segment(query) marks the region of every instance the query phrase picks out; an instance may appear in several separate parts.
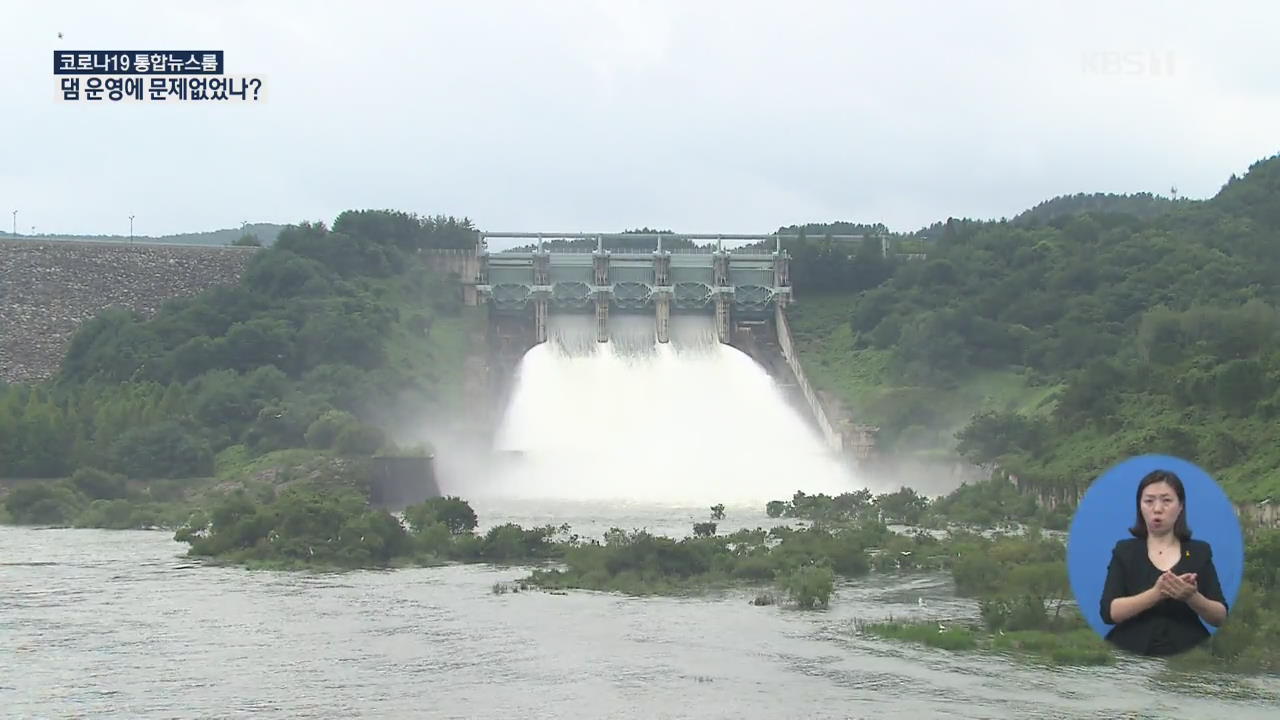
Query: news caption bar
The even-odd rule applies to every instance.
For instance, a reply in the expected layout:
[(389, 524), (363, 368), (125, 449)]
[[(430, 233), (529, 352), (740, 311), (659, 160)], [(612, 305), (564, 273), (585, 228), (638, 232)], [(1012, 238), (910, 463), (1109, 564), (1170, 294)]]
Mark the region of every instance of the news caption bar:
[(252, 102), (261, 100), (263, 83), (260, 77), (225, 76), (224, 52), (211, 50), (157, 51), (72, 51), (56, 50), (54, 54), (54, 74), (58, 79), (62, 99), (68, 101), (245, 101)]

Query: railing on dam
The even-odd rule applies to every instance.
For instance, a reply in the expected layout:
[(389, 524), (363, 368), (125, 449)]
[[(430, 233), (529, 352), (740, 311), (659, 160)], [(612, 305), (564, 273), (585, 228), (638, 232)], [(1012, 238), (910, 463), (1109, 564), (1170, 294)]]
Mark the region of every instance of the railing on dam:
[[(726, 248), (721, 250), (711, 247), (699, 247), (697, 248), (665, 248), (660, 251), (672, 255), (686, 255), (711, 256), (719, 252), (727, 253), (735, 257), (760, 259), (764, 260), (773, 258), (773, 253), (753, 248)], [(552, 255), (592, 255), (599, 251), (595, 248), (581, 247), (555, 247), (545, 251)], [(628, 248), (605, 248), (603, 252), (616, 256), (624, 255), (649, 257), (658, 250), (652, 250)], [(513, 249), (494, 252), (490, 256), (531, 256), (534, 251)]]
[[(789, 254), (783, 250), (778, 236), (689, 235), (504, 233), (484, 236), (537, 238), (537, 249), (489, 253), (482, 242), (478, 249), (475, 290), (494, 313), (532, 317), (537, 342), (545, 341), (546, 318), (550, 312), (595, 312), (598, 340), (604, 343), (608, 337), (608, 316), (613, 312), (654, 314), (659, 342), (668, 342), (667, 327), (671, 313), (714, 313), (719, 339), (727, 343), (732, 317), (766, 319), (775, 305), (785, 304), (790, 295)], [(722, 243), (724, 239), (774, 239), (774, 252), (765, 252), (757, 247), (728, 251)], [(673, 238), (698, 238), (717, 239), (716, 248), (664, 248), (662, 244)], [(595, 246), (547, 249), (547, 239), (566, 238), (576, 240), (593, 239)], [(607, 250), (605, 239), (624, 238), (627, 246)], [(652, 248), (635, 246), (651, 240)]]

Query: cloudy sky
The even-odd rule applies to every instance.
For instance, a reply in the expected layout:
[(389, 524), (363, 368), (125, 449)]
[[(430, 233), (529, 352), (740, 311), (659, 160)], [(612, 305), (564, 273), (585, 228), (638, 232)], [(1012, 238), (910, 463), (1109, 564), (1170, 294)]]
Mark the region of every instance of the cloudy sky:
[[(948, 216), (998, 219), (1065, 192), (1154, 192), (1205, 198), (1254, 161), (1280, 152), (1280, 54), (1274, 49), (1280, 9), (1275, 3), (1133, 2), (803, 2), (570, 0), (493, 2), (35, 2), (7, 0), (0, 14), (0, 228), (10, 230), (14, 209), (21, 232), (126, 233), (133, 213), (138, 235), (210, 230), (252, 222), (329, 221), (343, 209), (378, 207), (469, 216), (486, 230), (612, 231), (646, 224), (690, 232), (765, 232), (790, 223), (838, 220), (883, 223), (907, 232)], [(262, 78), (264, 96), (258, 103), (64, 102), (52, 71), (54, 50), (225, 50), (228, 75)]]

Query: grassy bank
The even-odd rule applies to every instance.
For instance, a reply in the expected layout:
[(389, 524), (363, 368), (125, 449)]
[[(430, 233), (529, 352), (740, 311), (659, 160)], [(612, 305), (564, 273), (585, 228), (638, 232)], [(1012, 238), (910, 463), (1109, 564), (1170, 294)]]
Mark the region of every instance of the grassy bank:
[(954, 455), (955, 432), (965, 426), (974, 414), (986, 410), (1014, 411), (1041, 415), (1051, 410), (1054, 393), (1061, 388), (1059, 384), (1035, 383), (1023, 369), (970, 369), (945, 386), (906, 383), (895, 369), (894, 350), (870, 348), (858, 343), (848, 320), (858, 296), (845, 294), (805, 295), (788, 312), (796, 348), (807, 374), (817, 389), (841, 400), (860, 421), (880, 426), (879, 443), (883, 451), (905, 456)]
[(1054, 665), (1088, 666), (1115, 664), (1116, 654), (1109, 644), (1088, 628), (1057, 632), (1034, 630), (992, 632), (980, 626), (958, 624), (953, 621), (929, 621), (913, 623), (890, 622), (860, 625), (858, 631), (883, 638), (917, 643), (933, 648), (956, 652), (979, 652), (1008, 654)]

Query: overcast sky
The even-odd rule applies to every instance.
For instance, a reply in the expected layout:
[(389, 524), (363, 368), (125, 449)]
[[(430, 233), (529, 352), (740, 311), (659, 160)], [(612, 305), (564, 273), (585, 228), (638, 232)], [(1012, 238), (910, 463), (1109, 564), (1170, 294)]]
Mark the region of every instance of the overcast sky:
[[(883, 223), (906, 232), (948, 217), (1007, 217), (1055, 195), (1079, 192), (1170, 192), (1203, 199), (1233, 174), (1280, 150), (1280, 6), (1275, 3), (943, 2), (550, 1), (546, 2), (33, 2), (6, 0), (0, 16), (0, 228), (10, 231), (14, 209), (21, 232), (127, 233), (130, 213), (140, 236), (209, 230), (253, 222), (331, 221), (343, 209), (372, 207), (470, 216), (483, 230), (612, 231), (643, 225), (693, 232), (766, 232), (790, 223), (842, 220)], [(66, 102), (52, 71), (54, 50), (225, 50), (227, 74), (263, 79), (260, 103)]]

